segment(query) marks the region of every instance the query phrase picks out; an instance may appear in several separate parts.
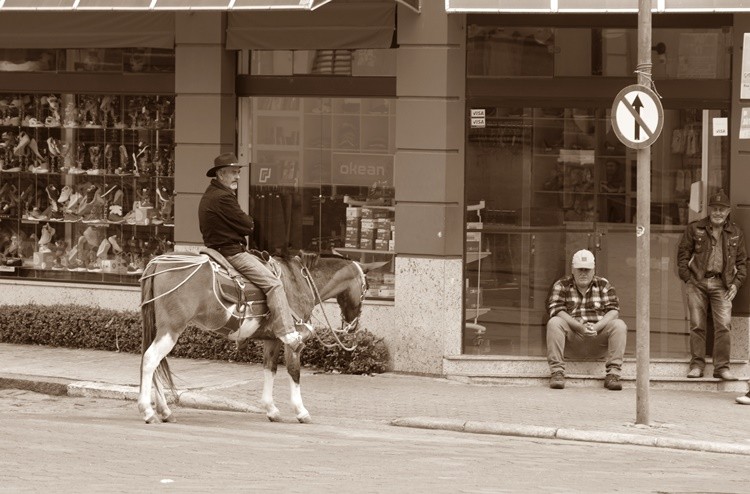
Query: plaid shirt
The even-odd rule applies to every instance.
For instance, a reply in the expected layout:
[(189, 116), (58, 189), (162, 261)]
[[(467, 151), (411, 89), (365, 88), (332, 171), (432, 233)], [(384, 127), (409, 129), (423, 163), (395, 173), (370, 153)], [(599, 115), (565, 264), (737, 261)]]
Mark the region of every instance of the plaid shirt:
[(574, 277), (570, 275), (555, 282), (547, 301), (547, 309), (551, 318), (563, 310), (575, 319), (584, 323), (589, 322), (596, 323), (610, 310), (619, 310), (619, 301), (614, 288), (606, 278), (594, 276), (590, 286), (585, 294), (581, 295), (575, 284)]

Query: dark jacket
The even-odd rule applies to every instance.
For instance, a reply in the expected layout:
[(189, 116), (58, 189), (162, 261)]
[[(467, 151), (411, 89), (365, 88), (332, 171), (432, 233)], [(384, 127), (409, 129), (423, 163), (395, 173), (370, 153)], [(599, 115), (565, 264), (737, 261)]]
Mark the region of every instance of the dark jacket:
[[(686, 282), (692, 279), (699, 280), (704, 278), (711, 249), (711, 235), (708, 229), (710, 222), (710, 218), (705, 218), (691, 223), (687, 226), (678, 246), (678, 266), (680, 278)], [(723, 226), (722, 241), (724, 266), (721, 277), (726, 287), (733, 283), (738, 289), (744, 282), (747, 272), (747, 255), (743, 231), (735, 223), (727, 219)]]
[(241, 209), (234, 191), (222, 185), (217, 179), (213, 179), (202, 196), (198, 209), (199, 225), (204, 244), (208, 247), (217, 250), (226, 257), (231, 256), (244, 251), (247, 244), (245, 237), (252, 234), (254, 227), (253, 219)]

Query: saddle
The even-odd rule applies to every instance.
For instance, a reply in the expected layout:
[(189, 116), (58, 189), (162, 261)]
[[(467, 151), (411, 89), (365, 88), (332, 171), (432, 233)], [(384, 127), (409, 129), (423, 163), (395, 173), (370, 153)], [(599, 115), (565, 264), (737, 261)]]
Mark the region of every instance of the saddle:
[[(218, 296), (228, 303), (236, 304), (239, 317), (260, 317), (269, 313), (264, 292), (240, 273), (216, 250), (206, 247), (202, 247), (199, 252), (206, 255), (217, 264), (215, 289)], [(267, 267), (270, 262), (270, 256), (253, 252)], [(273, 273), (273, 268), (269, 267)]]

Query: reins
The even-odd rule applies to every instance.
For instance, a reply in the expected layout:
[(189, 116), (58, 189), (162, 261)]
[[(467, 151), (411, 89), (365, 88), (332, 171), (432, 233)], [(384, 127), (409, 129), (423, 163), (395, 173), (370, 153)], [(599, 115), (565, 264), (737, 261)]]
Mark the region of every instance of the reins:
[[(313, 295), (313, 306), (320, 305), (325, 321), (325, 326), (331, 333), (337, 343), (327, 343), (323, 341), (317, 332), (314, 333), (319, 342), (326, 348), (333, 348), (338, 344), (341, 348), (347, 351), (351, 351), (355, 349), (357, 345), (355, 344), (348, 348), (339, 338), (338, 333), (346, 334), (350, 332), (353, 327), (356, 328), (358, 324), (359, 314), (350, 322), (346, 323), (342, 313), (342, 327), (340, 330), (334, 329), (329, 320), (323, 302), (316, 285), (308, 268), (302, 262), (299, 256), (295, 256), (295, 260), (301, 264), (300, 273), (307, 283)], [(365, 275), (360, 266), (355, 262), (353, 263), (359, 272), (362, 280), (362, 289), (360, 299), (360, 313), (362, 305), (361, 304), (364, 299), (366, 290), (366, 280)], [(311, 316), (320, 322), (318, 318), (311, 314)]]

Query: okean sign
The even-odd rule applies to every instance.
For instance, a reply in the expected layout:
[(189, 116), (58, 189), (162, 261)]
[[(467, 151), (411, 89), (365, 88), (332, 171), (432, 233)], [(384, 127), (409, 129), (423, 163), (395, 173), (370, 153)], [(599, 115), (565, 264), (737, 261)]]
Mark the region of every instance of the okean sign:
[(394, 155), (380, 154), (348, 153), (332, 153), (331, 164), (331, 185), (347, 185), (368, 187), (377, 182), (389, 187), (393, 186)]

